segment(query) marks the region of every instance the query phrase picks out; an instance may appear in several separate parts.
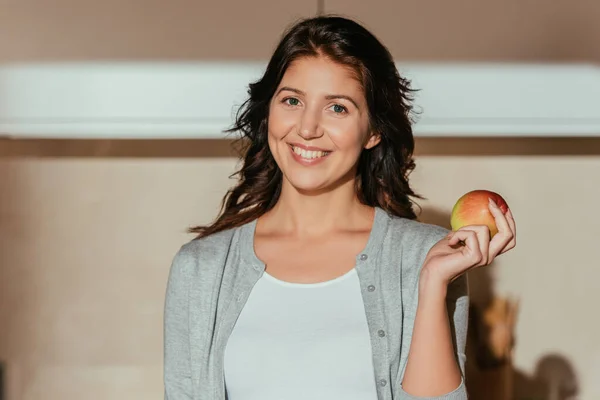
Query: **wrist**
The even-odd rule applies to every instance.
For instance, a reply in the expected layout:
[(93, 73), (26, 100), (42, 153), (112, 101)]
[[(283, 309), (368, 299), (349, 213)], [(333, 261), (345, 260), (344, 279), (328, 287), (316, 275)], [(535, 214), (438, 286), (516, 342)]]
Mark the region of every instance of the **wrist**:
[(426, 268), (423, 268), (420, 274), (419, 281), (419, 297), (440, 297), (445, 299), (449, 282), (445, 279), (439, 276), (432, 271)]

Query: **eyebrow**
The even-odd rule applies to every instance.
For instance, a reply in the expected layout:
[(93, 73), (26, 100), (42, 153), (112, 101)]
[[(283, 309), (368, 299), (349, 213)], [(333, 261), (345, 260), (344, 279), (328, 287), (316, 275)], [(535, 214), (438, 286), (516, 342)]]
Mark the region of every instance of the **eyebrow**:
[[(351, 97), (346, 95), (338, 94), (329, 94), (324, 97), (328, 100), (340, 99), (344, 99), (351, 102), (358, 110), (359, 108), (357, 102)], [(285, 91), (290, 91), (304, 96), (305, 94), (304, 92), (298, 89), (286, 86), (280, 88), (280, 89), (276, 94), (277, 96), (280, 92)]]

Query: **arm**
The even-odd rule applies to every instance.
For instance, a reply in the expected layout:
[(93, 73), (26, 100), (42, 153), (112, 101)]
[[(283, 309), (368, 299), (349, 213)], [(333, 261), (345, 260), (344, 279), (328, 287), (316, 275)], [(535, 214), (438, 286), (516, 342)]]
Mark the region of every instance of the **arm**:
[(421, 397), (433, 397), (438, 399), (457, 400), (467, 399), (467, 394), (464, 379), (466, 337), (467, 333), (469, 300), (468, 293), (467, 277), (463, 275), (448, 286), (437, 285), (435, 280), (427, 278), (425, 271), (419, 280), (418, 303), (407, 364), (402, 385), (403, 394), (405, 399), (417, 399)]
[[(467, 285), (465, 273), (473, 268), (489, 265), (497, 256), (515, 247), (516, 243), (516, 226), (510, 210), (504, 215), (497, 205), (490, 200), (490, 211), (498, 228), (498, 232), (491, 240), (489, 228), (484, 225), (471, 225), (452, 232), (438, 242), (429, 250), (422, 267), (418, 283), (417, 305), (411, 342), (402, 387), (405, 400), (424, 397), (448, 400), (463, 400), (468, 398), (464, 382), (465, 349), (468, 320), (468, 302)], [(455, 310), (447, 312), (447, 304)]]
[(188, 320), (189, 306), (188, 297), (190, 280), (185, 271), (185, 262), (180, 251), (176, 256), (171, 266), (166, 292), (164, 314), (164, 374), (165, 400), (188, 400), (192, 399), (191, 363)]

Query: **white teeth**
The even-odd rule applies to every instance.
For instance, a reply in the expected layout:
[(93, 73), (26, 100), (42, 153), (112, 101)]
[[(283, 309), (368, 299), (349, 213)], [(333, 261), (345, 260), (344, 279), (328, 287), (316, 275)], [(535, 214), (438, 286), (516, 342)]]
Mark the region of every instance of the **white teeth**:
[(293, 151), (297, 154), (301, 156), (303, 158), (308, 160), (322, 157), (328, 154), (329, 154), (329, 152), (319, 151), (311, 151), (292, 146)]

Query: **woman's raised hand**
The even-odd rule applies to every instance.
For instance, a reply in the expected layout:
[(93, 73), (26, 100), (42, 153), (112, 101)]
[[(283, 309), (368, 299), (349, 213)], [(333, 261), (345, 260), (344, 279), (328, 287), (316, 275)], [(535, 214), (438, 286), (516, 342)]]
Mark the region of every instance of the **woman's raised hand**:
[(488, 265), (498, 256), (514, 248), (516, 244), (516, 224), (510, 209), (504, 214), (494, 201), (490, 199), (489, 204), (490, 211), (494, 217), (498, 231), (490, 240), (490, 229), (484, 225), (469, 225), (452, 232), (433, 246), (430, 250), (423, 265), (422, 274), (427, 274), (428, 279), (432, 278), (446, 284), (451, 282), (466, 272), (477, 267)]

